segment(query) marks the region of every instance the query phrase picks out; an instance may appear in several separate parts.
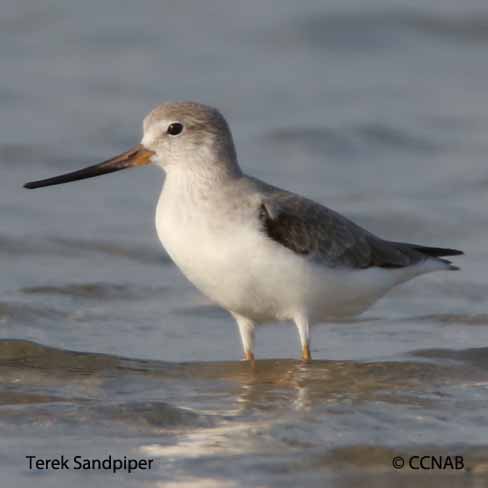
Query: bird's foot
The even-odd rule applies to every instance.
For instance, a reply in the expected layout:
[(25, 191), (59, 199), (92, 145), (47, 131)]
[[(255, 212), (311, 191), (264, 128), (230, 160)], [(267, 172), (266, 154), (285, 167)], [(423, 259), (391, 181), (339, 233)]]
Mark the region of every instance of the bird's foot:
[(302, 354), (302, 358), (303, 362), (308, 363), (312, 361), (312, 358), (309, 346), (308, 344), (303, 346)]

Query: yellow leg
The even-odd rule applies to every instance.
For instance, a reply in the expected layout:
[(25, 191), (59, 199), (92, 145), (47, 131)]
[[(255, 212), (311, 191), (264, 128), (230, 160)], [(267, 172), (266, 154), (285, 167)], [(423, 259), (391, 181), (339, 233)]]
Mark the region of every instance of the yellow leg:
[(297, 327), (299, 333), (300, 343), (302, 347), (302, 358), (304, 362), (311, 362), (312, 358), (310, 350), (310, 329), (308, 319), (305, 314), (298, 314), (294, 320)]
[(309, 346), (308, 344), (303, 345), (302, 356), (304, 362), (309, 362), (313, 359), (312, 358)]
[(253, 352), (245, 351), (245, 353), (244, 360), (249, 361), (254, 361), (255, 359)]
[(254, 348), (254, 339), (255, 325), (251, 320), (237, 314), (233, 314), (234, 317), (238, 325), (239, 330), (244, 353), (244, 360), (254, 362), (254, 356), (253, 352)]

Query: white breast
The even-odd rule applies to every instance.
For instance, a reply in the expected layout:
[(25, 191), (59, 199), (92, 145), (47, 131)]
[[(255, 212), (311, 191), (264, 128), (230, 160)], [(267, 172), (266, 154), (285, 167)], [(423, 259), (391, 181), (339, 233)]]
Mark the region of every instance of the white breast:
[(236, 299), (235, 295), (242, 287), (236, 286), (235, 281), (236, 270), (234, 266), (237, 252), (236, 243), (242, 245), (242, 239), (233, 232), (227, 232), (232, 224), (221, 215), (216, 215), (209, 206), (208, 202), (201, 198), (197, 190), (190, 185), (183, 185), (176, 181), (167, 180), (159, 201), (156, 214), (156, 226), (159, 239), (174, 262), (191, 282), (212, 300), (227, 308)]
[(303, 259), (297, 258), (286, 249), (269, 240), (260, 230), (256, 212), (243, 201), (238, 201), (236, 206), (227, 207), (219, 202), (210, 203), (201, 199), (197, 192), (172, 181), (167, 181), (158, 203), (156, 215), (156, 226), (159, 238), (169, 255), (187, 278), (209, 298), (228, 310), (250, 317), (260, 321), (291, 317), (290, 310), (297, 301), (294, 291), (303, 281), (304, 268)]

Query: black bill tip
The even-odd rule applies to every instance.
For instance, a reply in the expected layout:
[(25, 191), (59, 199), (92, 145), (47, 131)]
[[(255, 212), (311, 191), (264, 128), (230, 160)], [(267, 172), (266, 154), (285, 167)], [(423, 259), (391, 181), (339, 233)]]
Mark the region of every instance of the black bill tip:
[(69, 173), (41, 180), (33, 181), (25, 183), (23, 187), (27, 189), (33, 189), (66, 183), (90, 178), (105, 174), (116, 172), (127, 168), (146, 165), (151, 162), (151, 158), (155, 153), (140, 144), (115, 157), (101, 163), (94, 165)]
[(38, 182), (28, 182), (23, 185), (23, 188), (30, 189), (34, 189), (39, 187), (43, 185), (38, 184), (40, 183)]

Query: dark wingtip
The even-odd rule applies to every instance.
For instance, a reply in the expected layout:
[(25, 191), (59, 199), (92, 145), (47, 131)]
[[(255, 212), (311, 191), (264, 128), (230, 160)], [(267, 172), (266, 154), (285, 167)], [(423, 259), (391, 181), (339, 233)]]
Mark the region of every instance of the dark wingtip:
[(447, 248), (442, 248), (426, 246), (416, 245), (415, 244), (410, 246), (417, 251), (429, 256), (434, 257), (451, 256), (464, 255), (464, 252), (460, 250)]
[(464, 255), (464, 252), (460, 250), (452, 249), (447, 249), (444, 251), (448, 251), (449, 252), (443, 255), (449, 256), (462, 255)]
[(23, 188), (28, 189), (33, 189), (37, 187), (32, 183), (34, 182), (28, 182), (23, 185)]

